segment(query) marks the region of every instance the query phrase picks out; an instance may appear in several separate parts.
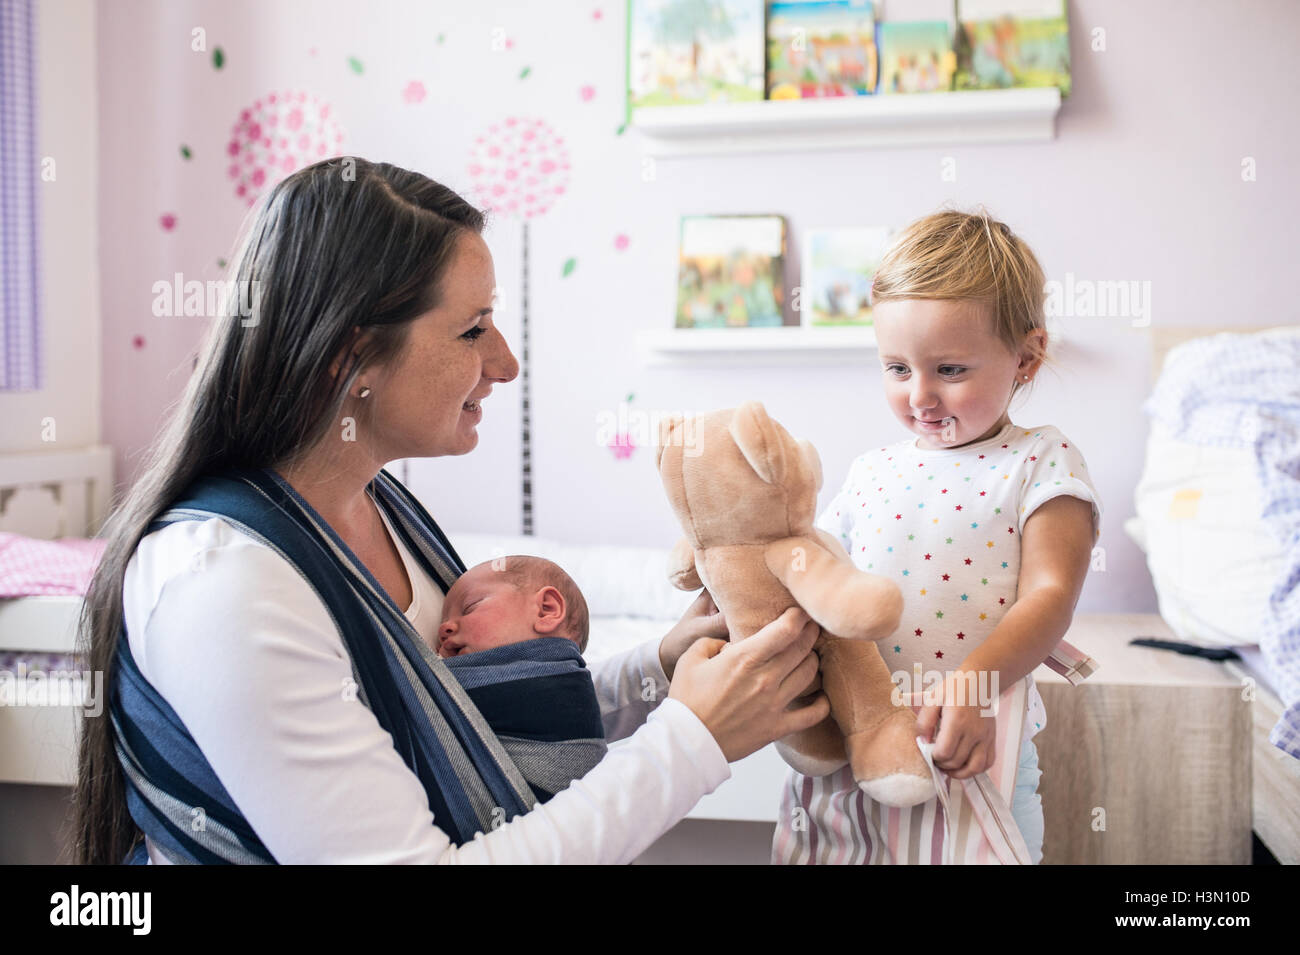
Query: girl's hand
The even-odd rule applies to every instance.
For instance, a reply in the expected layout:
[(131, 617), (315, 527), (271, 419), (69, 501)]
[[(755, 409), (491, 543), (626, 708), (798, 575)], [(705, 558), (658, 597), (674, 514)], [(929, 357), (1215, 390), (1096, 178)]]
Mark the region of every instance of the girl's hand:
[(932, 739), (937, 721), (938, 736), (931, 754), (936, 767), (948, 773), (951, 778), (962, 779), (977, 775), (991, 767), (995, 756), (996, 724), (993, 714), (981, 715), (981, 711), (987, 708), (977, 700), (966, 700), (965, 688), (968, 684), (959, 672), (945, 674), (941, 702), (926, 704), (918, 715), (918, 734), (928, 741)]
[(769, 743), (818, 724), (828, 716), (831, 708), (824, 693), (818, 693), (805, 705), (791, 705), (793, 701), (807, 697), (818, 670), (819, 658), (811, 651), (822, 630), (800, 608), (794, 606), (752, 636), (735, 644), (711, 638), (695, 642), (682, 656), (677, 677), (670, 686), (669, 696), (688, 706), (710, 732), (729, 763), (745, 757)]
[(709, 638), (727, 640), (729, 632), (724, 616), (717, 608), (707, 590), (703, 589), (678, 622), (661, 641), (659, 652), (661, 665), (668, 679), (672, 680), (676, 665), (682, 654), (699, 638)]

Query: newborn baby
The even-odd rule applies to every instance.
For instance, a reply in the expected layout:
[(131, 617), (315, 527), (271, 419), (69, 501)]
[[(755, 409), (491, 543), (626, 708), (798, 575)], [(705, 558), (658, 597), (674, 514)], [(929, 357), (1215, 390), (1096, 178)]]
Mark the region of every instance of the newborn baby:
[[(591, 770), (607, 752), (602, 714), (592, 679), (580, 654), (588, 646), (589, 611), (582, 594), (568, 574), (553, 562), (533, 556), (509, 556), (482, 563), (463, 573), (446, 593), (434, 649), (458, 681), (542, 803)], [(484, 681), (482, 673), (505, 671), (505, 680)], [(540, 639), (551, 637), (573, 642), (579, 654), (563, 642)]]
[(589, 619), (587, 605), (579, 589), (567, 573), (555, 563), (540, 557), (517, 555), (498, 558), (478, 564), (461, 575), (445, 595), (434, 649), (440, 657), (447, 658), (545, 637), (567, 638), (576, 644), (580, 652), (585, 652), (588, 640)]

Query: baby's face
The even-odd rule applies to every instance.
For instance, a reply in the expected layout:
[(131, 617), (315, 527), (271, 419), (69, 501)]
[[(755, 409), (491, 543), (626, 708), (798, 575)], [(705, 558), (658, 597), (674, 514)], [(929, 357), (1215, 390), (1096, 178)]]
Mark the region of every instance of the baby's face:
[(531, 635), (533, 610), (526, 595), (522, 594), (504, 574), (494, 571), (489, 562), (473, 567), (459, 577), (445, 596), (436, 650), (444, 658), (517, 642), (523, 633)]
[(573, 639), (563, 632), (568, 610), (563, 595), (555, 586), (543, 586), (534, 593), (523, 592), (506, 574), (494, 569), (494, 562), (486, 562), (470, 569), (460, 576), (445, 595), (435, 651), (443, 658), (480, 651), (546, 636), (563, 636)]
[(911, 434), (916, 434), (919, 449), (949, 449), (972, 443), (997, 433), (1007, 422), (1006, 412), (1021, 361), (992, 331), (992, 319), (987, 310), (971, 303), (941, 300), (908, 299), (878, 303), (872, 310), (886, 398), (892, 412)]

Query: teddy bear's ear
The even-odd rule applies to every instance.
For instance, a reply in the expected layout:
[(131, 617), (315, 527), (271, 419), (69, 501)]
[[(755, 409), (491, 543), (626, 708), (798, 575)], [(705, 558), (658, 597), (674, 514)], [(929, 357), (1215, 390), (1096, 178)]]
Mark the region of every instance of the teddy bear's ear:
[(775, 424), (769, 416), (760, 402), (750, 401), (741, 405), (735, 410), (729, 428), (731, 434), (743, 456), (761, 479), (770, 485), (784, 480), (786, 471), (785, 444), (779, 438)]
[(684, 419), (682, 415), (672, 415), (659, 420), (658, 438), (655, 450), (657, 469), (661, 465), (664, 449), (672, 443), (673, 432), (682, 425)]
[(815, 489), (820, 490), (823, 485), (823, 473), (819, 455), (814, 446), (805, 438), (799, 444), (801, 453), (813, 476)]

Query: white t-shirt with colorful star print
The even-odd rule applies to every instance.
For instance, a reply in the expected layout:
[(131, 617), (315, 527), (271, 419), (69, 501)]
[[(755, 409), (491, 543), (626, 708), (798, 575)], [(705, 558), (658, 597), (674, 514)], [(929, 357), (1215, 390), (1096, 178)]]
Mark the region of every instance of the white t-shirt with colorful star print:
[[(844, 486), (818, 518), (816, 526), (840, 540), (858, 568), (888, 578), (900, 587), (905, 604), (896, 634), (877, 643), (892, 674), (907, 673), (906, 689), (923, 690), (936, 678), (930, 672), (953, 670), (989, 635), (1016, 600), (1020, 563), (1020, 536), (1026, 520), (1042, 503), (1064, 494), (1092, 502), (1096, 539), (1100, 536), (1101, 503), (1080, 451), (1055, 427), (1024, 428), (1009, 422), (996, 436), (957, 449), (917, 449), (914, 439), (866, 452), (853, 462)], [(1031, 677), (1023, 739), (1032, 738), (1046, 723), (1045, 709)], [(916, 664), (920, 665), (923, 683), (915, 686)]]

